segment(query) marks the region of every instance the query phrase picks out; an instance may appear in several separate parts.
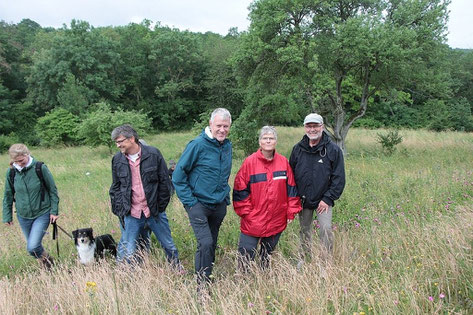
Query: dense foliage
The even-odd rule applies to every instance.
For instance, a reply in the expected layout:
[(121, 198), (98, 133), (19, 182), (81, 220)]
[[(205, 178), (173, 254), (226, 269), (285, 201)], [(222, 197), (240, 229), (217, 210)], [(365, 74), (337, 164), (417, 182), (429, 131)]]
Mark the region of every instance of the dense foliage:
[[(379, 0), (375, 1), (357, 0), (327, 0), (323, 1), (305, 0), (259, 0), (252, 4), (250, 16), (251, 24), (249, 32), (243, 39), (237, 59), (242, 83), (248, 91), (247, 98), (253, 112), (265, 112), (263, 118), (279, 124), (291, 124), (299, 119), (300, 114), (315, 110), (325, 116), (335, 141), (344, 149), (349, 128), (372, 108), (386, 110), (389, 106), (416, 105), (419, 116), (424, 115), (423, 107), (430, 102), (439, 101), (438, 106), (450, 100), (450, 109), (454, 107), (464, 109), (453, 97), (453, 85), (448, 64), (448, 48), (443, 44), (446, 24), (448, 0)], [(429, 120), (426, 116), (417, 127), (426, 127)], [(405, 122), (412, 123), (418, 117), (409, 115)], [(471, 118), (471, 110), (462, 113)], [(417, 94), (423, 95), (417, 101)]]
[(80, 126), (102, 102), (109, 104), (110, 113), (127, 113), (132, 110), (147, 115), (154, 131), (190, 129), (196, 121), (201, 122), (201, 115), (216, 107), (226, 107), (231, 111), (236, 126), (243, 129), (234, 131), (234, 142), (245, 151), (251, 152), (255, 131), (264, 124), (298, 125), (308, 112), (317, 111), (324, 115), (337, 143), (342, 147), (349, 128), (354, 125), (371, 128), (386, 127), (427, 128), (435, 130), (473, 131), (473, 52), (469, 50), (454, 50), (444, 44), (449, 0), (342, 0), (255, 0), (250, 8), (251, 25), (248, 32), (241, 33), (231, 28), (226, 36), (210, 33), (195, 33), (171, 28), (145, 20), (141, 23), (115, 27), (94, 27), (85, 21), (73, 21), (59, 29), (45, 28), (26, 18), (16, 25), (0, 21), (0, 134), (2, 147), (13, 141), (22, 141), (31, 144), (73, 144), (92, 141), (83, 136), (61, 133), (45, 115), (55, 115)]
[(131, 110), (126, 112), (120, 109), (112, 112), (109, 105), (105, 103), (98, 103), (95, 109), (89, 112), (77, 130), (79, 138), (83, 140), (85, 144), (94, 147), (101, 145), (107, 145), (112, 153), (115, 143), (111, 138), (111, 131), (117, 126), (125, 124), (131, 124), (142, 138), (144, 137), (150, 129), (150, 124), (151, 122), (147, 115), (139, 111)]
[(48, 146), (51, 146), (59, 144), (65, 144), (72, 145), (77, 143), (77, 129), (79, 125), (79, 118), (65, 109), (61, 108), (56, 108), (46, 114), (46, 115), (39, 118), (35, 128), (38, 135), (41, 140), (41, 144)]

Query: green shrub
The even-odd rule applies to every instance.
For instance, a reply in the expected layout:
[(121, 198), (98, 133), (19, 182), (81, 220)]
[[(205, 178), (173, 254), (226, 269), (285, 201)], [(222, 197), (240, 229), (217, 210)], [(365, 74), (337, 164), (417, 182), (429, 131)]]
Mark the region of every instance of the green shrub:
[(380, 143), (387, 154), (390, 155), (396, 150), (396, 145), (397, 145), (403, 141), (403, 137), (401, 136), (397, 130), (390, 130), (385, 134), (377, 133), (376, 139), (378, 143)]
[(58, 108), (46, 113), (44, 117), (39, 118), (35, 128), (40, 140), (41, 145), (50, 146), (61, 144), (70, 145), (78, 144), (77, 132), (77, 128), (80, 122), (79, 118), (63, 108)]
[(192, 128), (192, 132), (196, 134), (200, 134), (203, 129), (209, 125), (209, 121), (211, 114), (212, 113), (214, 109), (209, 109), (199, 114), (198, 118), (199, 119), (194, 121), (194, 124)]
[[(5, 135), (7, 134), (12, 135), (17, 139), (16, 143), (23, 143), (29, 146), (40, 146), (40, 141), (39, 137), (34, 128), (37, 123), (38, 117), (37, 108), (30, 100), (26, 100), (26, 101), (14, 104), (13, 103), (13, 107), (9, 109), (11, 116), (10, 118), (6, 118), (14, 127), (10, 130), (4, 130), (4, 132), (0, 132)], [(45, 113), (43, 111), (42, 115)]]
[(371, 129), (375, 129), (383, 127), (382, 124), (382, 123), (375, 119), (370, 117), (364, 117), (359, 119), (354, 122), (353, 126), (356, 127)]
[(18, 138), (15, 134), (11, 133), (13, 134), (7, 135), (0, 135), (0, 154), (8, 151), (9, 148), (12, 144), (20, 142)]
[(248, 110), (244, 110), (238, 119), (234, 121), (234, 122), (231, 128), (230, 139), (235, 146), (235, 148), (244, 152), (245, 156), (247, 156), (256, 151), (259, 145), (258, 140), (258, 130), (260, 129), (260, 125), (256, 119), (250, 114)]
[(450, 105), (449, 112), (449, 129), (453, 129), (453, 130), (470, 132), (473, 131), (473, 117), (470, 104), (467, 99), (462, 97), (462, 98), (452, 100)]
[(94, 147), (101, 145), (105, 145), (108, 146), (111, 153), (115, 143), (111, 140), (111, 133), (115, 127), (125, 124), (131, 124), (141, 137), (142, 137), (150, 130), (151, 120), (146, 114), (139, 111), (123, 111), (121, 108), (113, 112), (107, 103), (97, 103), (95, 109), (87, 114), (85, 118), (78, 128), (78, 135), (83, 141), (87, 145)]
[(463, 98), (456, 99), (452, 99), (447, 102), (440, 100), (428, 100), (425, 105), (428, 110), (429, 122), (427, 125), (428, 130), (439, 131), (452, 130), (472, 132), (473, 130), (473, 118), (470, 105), (467, 99)]

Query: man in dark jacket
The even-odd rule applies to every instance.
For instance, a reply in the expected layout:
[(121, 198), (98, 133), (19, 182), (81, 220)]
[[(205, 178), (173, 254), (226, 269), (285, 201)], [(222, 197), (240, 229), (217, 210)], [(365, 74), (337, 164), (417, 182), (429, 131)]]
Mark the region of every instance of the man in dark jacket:
[[(170, 200), (170, 182), (165, 160), (158, 149), (139, 142), (138, 133), (129, 125), (123, 125), (114, 129), (111, 136), (120, 150), (112, 159), (112, 184), (109, 192), (111, 200), (112, 212), (119, 217), (122, 227), (122, 236), (119, 243), (118, 260), (121, 261), (124, 257), (128, 260), (133, 257), (137, 249), (137, 242), (146, 224), (153, 231), (163, 246), (169, 261), (178, 264), (178, 251), (173, 241), (169, 227), (163, 228), (167, 221), (162, 221), (161, 216), (164, 212)], [(160, 240), (169, 240), (164, 242)]]
[(332, 142), (328, 134), (324, 130), (323, 118), (317, 114), (313, 113), (306, 116), (304, 122), (305, 135), (300, 142), (295, 145), (292, 151), (289, 162), (294, 172), (297, 189), (303, 204), (303, 209), (299, 214), (301, 230), (300, 235), (304, 255), (310, 255), (311, 230), (314, 211), (316, 211), (317, 218), (319, 225), (319, 237), (328, 254), (331, 253), (333, 248), (332, 217), (332, 208), (335, 202), (342, 194), (345, 184), (345, 177), (343, 152), (336, 144)]
[(232, 145), (227, 138), (231, 125), (231, 116), (228, 110), (221, 108), (217, 108), (212, 112), (208, 127), (203, 130), (201, 134), (187, 145), (179, 160), (173, 173), (173, 182), (177, 196), (183, 204), (186, 210), (197, 241), (197, 251), (195, 257), (195, 269), (199, 285), (209, 283), (214, 261), (218, 235), (220, 227), (226, 214), (226, 209), (230, 202), (228, 179), (230, 175), (232, 163)]

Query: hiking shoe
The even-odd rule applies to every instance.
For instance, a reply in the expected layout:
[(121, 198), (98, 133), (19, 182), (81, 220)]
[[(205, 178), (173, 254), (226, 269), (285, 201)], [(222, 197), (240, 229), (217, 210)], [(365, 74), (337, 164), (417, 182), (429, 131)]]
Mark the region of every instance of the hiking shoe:
[(42, 267), (43, 268), (48, 271), (52, 271), (51, 270), (54, 265), (54, 259), (50, 256), (48, 254), (48, 256), (41, 258), (40, 259), (40, 263)]

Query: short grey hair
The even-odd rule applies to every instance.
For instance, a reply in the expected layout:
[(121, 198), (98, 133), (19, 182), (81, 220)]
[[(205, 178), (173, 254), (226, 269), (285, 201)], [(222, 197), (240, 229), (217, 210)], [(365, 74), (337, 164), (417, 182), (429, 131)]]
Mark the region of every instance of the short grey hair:
[(111, 139), (114, 141), (121, 135), (125, 137), (127, 139), (131, 139), (129, 138), (134, 137), (136, 143), (140, 143), (138, 134), (134, 128), (130, 125), (129, 124), (126, 124), (119, 126), (114, 129), (111, 134)]
[(30, 155), (30, 152), (26, 145), (21, 143), (19, 143), (11, 145), (8, 151), (9, 155), (12, 160), (20, 156)]
[(259, 138), (260, 141), (265, 134), (270, 134), (274, 135), (276, 141), (277, 139), (277, 133), (275, 127), (271, 126), (263, 126), (261, 130), (260, 129)]
[(223, 108), (217, 108), (211, 113), (210, 122), (214, 122), (213, 121), (215, 117), (215, 116), (220, 115), (225, 120), (229, 120), (230, 124), (231, 124), (232, 121), (230, 112), (227, 109)]

